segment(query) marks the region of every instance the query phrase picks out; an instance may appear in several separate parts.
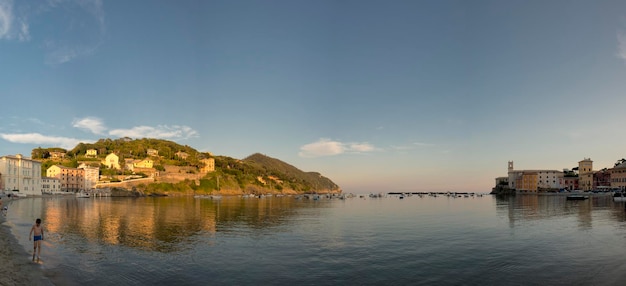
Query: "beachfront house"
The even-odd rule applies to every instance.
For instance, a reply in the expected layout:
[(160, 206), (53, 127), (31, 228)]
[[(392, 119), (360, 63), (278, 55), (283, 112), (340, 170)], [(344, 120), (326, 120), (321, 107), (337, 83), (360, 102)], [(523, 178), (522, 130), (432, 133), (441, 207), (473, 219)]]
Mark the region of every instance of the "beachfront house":
[(42, 193), (41, 181), (42, 177), (41, 170), (41, 162), (24, 157), (20, 154), (14, 155), (5, 155), (0, 158), (0, 171), (3, 189), (5, 191), (13, 191), (14, 194), (22, 196), (31, 195), (41, 195)]

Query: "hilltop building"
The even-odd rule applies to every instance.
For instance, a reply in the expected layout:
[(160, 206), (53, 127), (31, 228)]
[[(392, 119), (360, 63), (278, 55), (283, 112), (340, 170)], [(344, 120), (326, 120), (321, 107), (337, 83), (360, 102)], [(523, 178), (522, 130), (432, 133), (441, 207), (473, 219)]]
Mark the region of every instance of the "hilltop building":
[(201, 173), (207, 173), (215, 171), (215, 162), (214, 158), (208, 158), (204, 159), (201, 159), (200, 162), (203, 163), (204, 163), (204, 165), (200, 170)]
[(0, 159), (0, 168), (1, 180), (0, 185), (4, 191), (12, 191), (20, 195), (42, 195), (41, 178), (42, 178), (41, 169), (41, 162), (23, 157), (20, 153), (14, 156), (10, 155), (2, 156)]
[(146, 159), (142, 160), (138, 160), (134, 162), (133, 163), (133, 167), (138, 168), (153, 168), (153, 166), (154, 162), (150, 159)]
[(107, 155), (105, 159), (102, 163), (104, 165), (111, 169), (117, 169), (117, 170), (121, 169), (119, 162), (119, 155), (118, 157), (115, 153), (111, 153)]
[(158, 152), (159, 154), (158, 150), (154, 149), (147, 149), (147, 155), (150, 156), (158, 156)]
[(66, 153), (65, 152), (53, 151), (51, 152), (50, 153), (50, 158), (55, 159), (64, 159), (66, 157)]
[(87, 151), (86, 149), (86, 153), (85, 157), (92, 158), (96, 158), (97, 156), (97, 150), (95, 149), (88, 149)]
[(179, 151), (175, 153), (175, 156), (183, 160), (186, 160), (189, 156), (189, 154), (185, 152), (181, 151)]

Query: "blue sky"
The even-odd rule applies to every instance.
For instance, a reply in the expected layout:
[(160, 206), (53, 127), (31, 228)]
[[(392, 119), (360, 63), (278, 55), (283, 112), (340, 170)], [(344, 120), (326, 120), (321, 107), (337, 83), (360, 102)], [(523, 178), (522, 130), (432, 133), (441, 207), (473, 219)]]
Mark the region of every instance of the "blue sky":
[(596, 169), (613, 166), (615, 161), (626, 156), (625, 108), (626, 97), (626, 1), (156, 1), (0, 0), (0, 150), (3, 155), (21, 153), (29, 156), (34, 147), (62, 147), (70, 149), (80, 142), (93, 142), (101, 138), (163, 138), (219, 155), (242, 158), (257, 152), (285, 161), (305, 171), (318, 171), (335, 181), (347, 192), (426, 191), (490, 191), (495, 177), (506, 175), (507, 161), (514, 160), (516, 169), (560, 169), (575, 167), (578, 161), (590, 157)]

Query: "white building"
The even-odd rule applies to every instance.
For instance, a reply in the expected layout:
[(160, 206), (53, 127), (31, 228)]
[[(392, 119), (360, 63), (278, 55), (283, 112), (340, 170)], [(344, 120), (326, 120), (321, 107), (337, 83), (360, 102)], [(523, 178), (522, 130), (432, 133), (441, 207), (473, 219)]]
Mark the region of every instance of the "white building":
[(537, 170), (538, 174), (538, 189), (560, 189), (563, 187), (561, 183), (564, 176), (564, 172), (555, 170)]
[(84, 189), (87, 190), (93, 189), (97, 183), (99, 179), (99, 168), (97, 167), (93, 167), (89, 166), (84, 163), (83, 163), (78, 166), (79, 169), (83, 169), (85, 178), (84, 183), (85, 184)]
[(562, 188), (564, 172), (556, 170), (515, 170), (514, 168), (513, 161), (508, 161), (508, 185), (510, 189), (514, 189), (518, 191), (531, 191), (535, 192), (543, 190), (557, 190)]
[(42, 193), (48, 194), (52, 194), (56, 193), (61, 192), (61, 184), (59, 179), (57, 178), (47, 177), (43, 177), (41, 187), (42, 185)]
[(16, 192), (20, 195), (42, 195), (42, 183), (41, 162), (26, 158), (19, 154), (15, 155), (7, 155), (0, 158), (0, 172), (1, 176), (0, 188), (6, 191), (12, 191)]

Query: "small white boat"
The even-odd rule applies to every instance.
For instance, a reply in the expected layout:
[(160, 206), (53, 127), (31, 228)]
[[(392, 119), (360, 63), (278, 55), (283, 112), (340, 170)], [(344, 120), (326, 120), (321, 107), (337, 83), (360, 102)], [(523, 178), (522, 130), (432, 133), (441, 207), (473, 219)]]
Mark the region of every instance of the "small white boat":
[(76, 195), (77, 198), (88, 198), (90, 197), (89, 193), (84, 192), (80, 191), (82, 192), (77, 192)]

